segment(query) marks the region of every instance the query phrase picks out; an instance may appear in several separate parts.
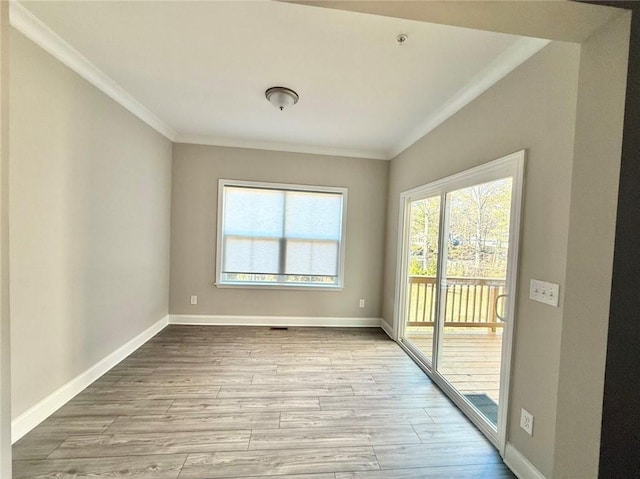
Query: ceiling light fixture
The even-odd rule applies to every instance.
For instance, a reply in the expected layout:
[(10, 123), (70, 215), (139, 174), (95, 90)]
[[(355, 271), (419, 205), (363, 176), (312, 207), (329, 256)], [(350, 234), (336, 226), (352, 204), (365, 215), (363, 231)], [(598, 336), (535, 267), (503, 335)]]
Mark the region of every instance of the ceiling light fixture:
[(268, 101), (274, 106), (282, 111), (283, 109), (298, 103), (299, 97), (297, 93), (289, 88), (277, 86), (278, 87), (271, 87), (265, 91), (265, 95)]

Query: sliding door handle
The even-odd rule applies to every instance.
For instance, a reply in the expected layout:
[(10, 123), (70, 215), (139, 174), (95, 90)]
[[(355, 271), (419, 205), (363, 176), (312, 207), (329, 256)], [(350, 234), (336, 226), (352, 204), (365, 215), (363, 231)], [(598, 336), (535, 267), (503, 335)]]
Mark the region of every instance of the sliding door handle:
[(495, 302), (494, 306), (496, 315), (499, 320), (504, 322), (506, 321), (506, 317), (502, 317), (498, 312), (498, 303), (501, 298), (505, 298), (509, 295), (507, 294), (502, 294), (497, 296)]

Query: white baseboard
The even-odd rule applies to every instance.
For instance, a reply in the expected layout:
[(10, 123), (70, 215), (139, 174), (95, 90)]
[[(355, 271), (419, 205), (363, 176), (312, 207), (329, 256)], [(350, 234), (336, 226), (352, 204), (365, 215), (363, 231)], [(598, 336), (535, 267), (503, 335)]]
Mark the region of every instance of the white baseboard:
[(367, 317), (309, 317), (287, 316), (245, 316), (223, 315), (170, 315), (169, 320), (169, 324), (196, 325), (221, 325), (244, 326), (301, 326), (324, 327), (381, 327), (381, 318)]
[(381, 318), (380, 321), (380, 326), (383, 331), (388, 335), (390, 339), (395, 340), (392, 326), (388, 324), (385, 320)]
[(17, 441), (57, 410), (101, 376), (108, 371), (149, 340), (169, 324), (169, 316), (166, 316), (144, 331), (76, 377), (30, 408), (12, 421), (12, 444)]
[(12, 444), (17, 441), (87, 387), (97, 379), (124, 359), (163, 329), (169, 324), (200, 325), (234, 325), (257, 326), (304, 326), (327, 327), (381, 327), (386, 330), (384, 321), (380, 318), (340, 317), (245, 316), (198, 315), (170, 315), (163, 318), (75, 378), (55, 391), (20, 415), (12, 421)]
[(504, 461), (505, 463), (519, 479), (546, 479), (544, 475), (539, 471), (511, 444), (507, 442), (505, 449)]

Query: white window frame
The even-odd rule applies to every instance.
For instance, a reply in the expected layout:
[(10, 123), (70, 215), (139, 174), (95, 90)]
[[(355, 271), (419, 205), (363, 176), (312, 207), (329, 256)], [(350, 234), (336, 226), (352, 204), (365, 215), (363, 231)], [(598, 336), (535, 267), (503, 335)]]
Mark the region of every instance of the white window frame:
[[(218, 183), (217, 227), (216, 238), (216, 267), (215, 286), (219, 288), (244, 288), (267, 289), (290, 289), (339, 291), (344, 289), (344, 274), (346, 243), (346, 225), (348, 198), (348, 188), (342, 187), (278, 183), (224, 179), (220, 178)], [(302, 191), (316, 193), (337, 193), (342, 195), (342, 219), (339, 249), (338, 268), (338, 276), (336, 284), (304, 283), (290, 283), (230, 282), (225, 282), (222, 278), (224, 208), (224, 190), (226, 186), (246, 187), (294, 191)]]

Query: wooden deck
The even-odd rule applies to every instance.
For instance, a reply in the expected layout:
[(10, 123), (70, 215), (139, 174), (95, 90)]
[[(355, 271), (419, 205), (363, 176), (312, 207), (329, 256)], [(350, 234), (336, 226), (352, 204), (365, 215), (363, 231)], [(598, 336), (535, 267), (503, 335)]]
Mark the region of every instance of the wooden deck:
[(15, 444), (13, 479), (87, 479), (96, 477), (150, 479), (275, 478), (340, 479), (424, 479), (436, 477), (514, 479), (494, 448), (395, 343), (378, 329), (291, 328), (287, 331), (245, 327), (184, 326), (171, 325), (127, 358)]
[[(463, 394), (478, 394), (485, 393), (498, 404), (499, 398), (499, 386), (502, 331), (492, 332), (485, 330), (472, 331), (452, 328), (445, 328), (445, 333), (443, 347), (443, 353), (438, 369), (449, 381), (453, 385)], [(433, 338), (432, 333), (418, 330), (423, 328), (409, 328), (406, 334), (412, 343), (421, 349), (430, 358)]]

